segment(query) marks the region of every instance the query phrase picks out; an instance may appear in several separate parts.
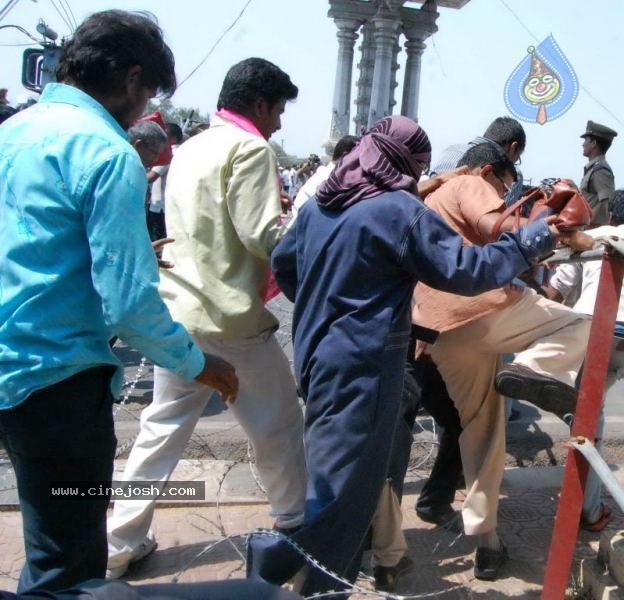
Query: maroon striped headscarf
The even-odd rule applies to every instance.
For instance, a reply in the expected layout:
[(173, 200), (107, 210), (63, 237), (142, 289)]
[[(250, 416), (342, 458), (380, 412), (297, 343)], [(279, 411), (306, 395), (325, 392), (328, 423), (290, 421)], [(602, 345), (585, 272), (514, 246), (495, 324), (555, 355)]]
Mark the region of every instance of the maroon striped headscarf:
[(361, 138), (359, 143), (339, 161), (329, 178), (319, 188), (316, 195), (318, 204), (325, 208), (333, 210), (343, 210), (363, 199), (375, 196), (387, 191), (406, 189), (415, 191), (424, 165), (429, 163), (431, 154), (431, 145), (425, 132), (416, 122), (404, 116), (387, 116), (373, 125)]

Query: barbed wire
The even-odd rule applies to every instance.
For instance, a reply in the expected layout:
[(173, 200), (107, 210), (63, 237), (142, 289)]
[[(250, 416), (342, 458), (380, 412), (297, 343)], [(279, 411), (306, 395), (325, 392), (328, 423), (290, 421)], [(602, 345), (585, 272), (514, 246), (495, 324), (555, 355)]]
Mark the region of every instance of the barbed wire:
[(309, 565), (315, 568), (332, 579), (338, 584), (345, 586), (345, 589), (335, 589), (314, 593), (304, 596), (305, 600), (310, 600), (339, 595), (347, 596), (356, 593), (362, 595), (390, 600), (415, 600), (438, 597), (444, 594), (464, 588), (460, 583), (445, 589), (416, 594), (402, 595), (365, 588), (342, 577), (326, 567), (289, 537), (280, 532), (275, 530), (258, 528), (249, 532), (230, 534), (205, 546), (199, 553), (184, 565), (172, 579), (172, 583), (178, 583), (182, 575), (202, 556), (209, 553), (227, 541), (231, 542), (235, 539), (242, 539), (246, 545), (252, 535), (261, 535), (277, 538), (284, 541), (296, 551), (305, 561)]

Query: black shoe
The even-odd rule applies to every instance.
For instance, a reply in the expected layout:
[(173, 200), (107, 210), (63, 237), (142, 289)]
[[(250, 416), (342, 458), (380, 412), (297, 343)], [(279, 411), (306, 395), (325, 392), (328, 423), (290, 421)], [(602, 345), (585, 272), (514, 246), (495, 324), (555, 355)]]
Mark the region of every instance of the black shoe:
[(566, 415), (574, 413), (579, 392), (574, 388), (552, 377), (536, 372), (525, 366), (514, 363), (507, 363), (497, 374), (495, 380), (495, 389), (503, 396), (528, 401), (545, 411), (553, 413), (563, 420)]
[(420, 508), (416, 505), (416, 514), (421, 520), (458, 533), (463, 531), (463, 522), (461, 512), (454, 510), (450, 504), (446, 504), (435, 508)]
[(498, 549), (482, 548), (477, 548), (475, 560), (474, 574), (477, 579), (491, 581), (497, 579), (499, 568), (503, 565), (507, 558), (507, 549), (501, 541)]
[(393, 592), (395, 589), (399, 579), (402, 575), (412, 570), (414, 565), (412, 560), (404, 555), (396, 565), (391, 567), (378, 566), (374, 567), (373, 573), (375, 581), (375, 589), (386, 592)]

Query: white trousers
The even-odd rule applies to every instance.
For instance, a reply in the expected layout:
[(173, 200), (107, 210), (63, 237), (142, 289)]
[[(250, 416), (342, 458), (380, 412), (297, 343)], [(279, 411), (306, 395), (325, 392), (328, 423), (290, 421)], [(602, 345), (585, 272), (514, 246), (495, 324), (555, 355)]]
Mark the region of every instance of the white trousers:
[(573, 387), (579, 369), (585, 355), (590, 325), (588, 318), (564, 306), (541, 297), (531, 290), (525, 289), (521, 297), (512, 305), (440, 335), (430, 352), (447, 386), (449, 394), (458, 409), (463, 431), (459, 439), (467, 493), (462, 512), (466, 535), (486, 533), (496, 527), (499, 490), (504, 471), (505, 451), (504, 401), (494, 388), (495, 375), (501, 365), (500, 354), (517, 353), (513, 362), (524, 365), (540, 373), (546, 373)]
[[(225, 359), (235, 367), (239, 380), (239, 393), (236, 401), (230, 408), (249, 438), (255, 453), (258, 472), (265, 487), (277, 525), (281, 527), (294, 527), (303, 521), (306, 475), (303, 441), (303, 417), (287, 358), (273, 335), (266, 333), (252, 338), (221, 342), (194, 335), (195, 340), (204, 351)], [(142, 411), (139, 434), (131, 451), (123, 477), (123, 481), (150, 481), (163, 486), (169, 478), (188, 442), (196, 424), (214, 390), (195, 381), (185, 381), (166, 369), (154, 367), (154, 397), (152, 403)], [(108, 523), (109, 569), (128, 562), (133, 550), (151, 536), (150, 528), (155, 506), (155, 500), (116, 500), (112, 517)]]

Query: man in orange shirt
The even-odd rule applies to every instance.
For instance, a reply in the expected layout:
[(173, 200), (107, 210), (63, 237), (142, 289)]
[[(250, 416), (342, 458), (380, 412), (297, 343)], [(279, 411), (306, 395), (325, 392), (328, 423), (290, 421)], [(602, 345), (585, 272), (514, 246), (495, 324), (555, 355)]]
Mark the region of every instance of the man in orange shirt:
[[(574, 410), (576, 395), (573, 386), (585, 352), (590, 323), (584, 316), (538, 295), (530, 289), (512, 284), (469, 298), (438, 291), (419, 283), (414, 291), (413, 322), (440, 331), (439, 339), (428, 351), (438, 367), (459, 413), (463, 431), (459, 439), (467, 493), (462, 512), (465, 534), (478, 536), (474, 576), (483, 579), (495, 579), (507, 553), (496, 533), (498, 496), (504, 469), (505, 449), (505, 431), (503, 394), (527, 400), (561, 417)], [(489, 144), (481, 144), (470, 149), (459, 164), (471, 168), (470, 174), (456, 177), (428, 196), (424, 202), (464, 238), (465, 245), (484, 245), (495, 240), (494, 225), (505, 208), (504, 196), (516, 177), (514, 166), (505, 153)], [(515, 361), (497, 376), (503, 353), (517, 353)], [(502, 231), (513, 228), (513, 219), (509, 218), (503, 225)], [(509, 382), (522, 389), (509, 394)]]

